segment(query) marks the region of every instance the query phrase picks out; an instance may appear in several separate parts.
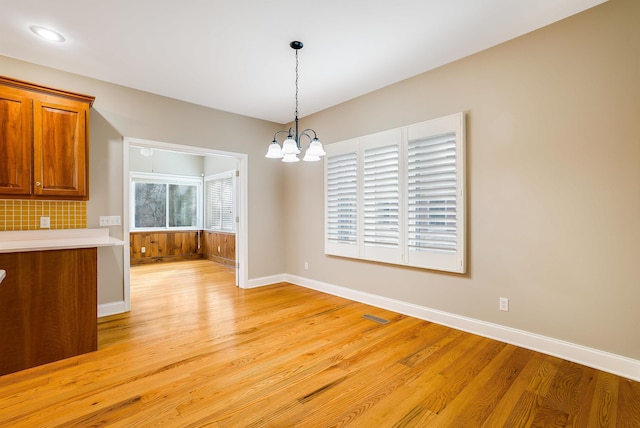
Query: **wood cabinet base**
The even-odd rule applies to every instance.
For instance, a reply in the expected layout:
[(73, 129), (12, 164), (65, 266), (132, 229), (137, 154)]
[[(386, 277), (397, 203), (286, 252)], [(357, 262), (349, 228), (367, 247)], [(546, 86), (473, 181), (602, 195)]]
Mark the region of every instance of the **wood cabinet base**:
[(97, 350), (97, 248), (79, 249), (0, 254), (0, 266), (7, 271), (7, 276), (0, 286), (0, 364), (0, 375)]

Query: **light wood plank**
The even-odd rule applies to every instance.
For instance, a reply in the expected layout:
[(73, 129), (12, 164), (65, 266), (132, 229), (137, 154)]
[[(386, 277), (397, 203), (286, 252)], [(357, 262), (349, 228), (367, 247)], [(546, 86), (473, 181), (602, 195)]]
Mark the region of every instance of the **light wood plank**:
[[(283, 283), (244, 291), (234, 286), (234, 270), (203, 260), (165, 264), (143, 265), (132, 269), (132, 312), (99, 319), (99, 351), (0, 377), (0, 426), (77, 427), (95, 426), (126, 427), (173, 426), (179, 427), (350, 426), (358, 427), (499, 426), (607, 426), (640, 427), (640, 387), (638, 383), (559, 359), (348, 300)], [(361, 317), (367, 313), (391, 320), (385, 326)]]

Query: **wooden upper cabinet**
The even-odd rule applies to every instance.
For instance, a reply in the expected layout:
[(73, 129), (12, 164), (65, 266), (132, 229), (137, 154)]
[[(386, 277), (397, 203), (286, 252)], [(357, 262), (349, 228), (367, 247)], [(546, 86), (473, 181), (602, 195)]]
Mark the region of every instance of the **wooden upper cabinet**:
[(34, 184), (34, 194), (44, 196), (48, 195), (78, 197), (87, 196), (86, 179), (86, 125), (88, 113), (88, 105), (74, 102), (57, 103), (34, 101), (34, 142), (33, 146), (34, 162), (33, 180)]
[(31, 156), (32, 124), (32, 99), (25, 96), (18, 91), (14, 91), (14, 93), (0, 92), (0, 193), (11, 195), (31, 195), (31, 170), (32, 160)]
[(89, 147), (89, 111), (94, 98), (89, 96), (48, 88), (0, 76), (0, 198), (60, 199), (79, 200), (88, 200), (89, 194), (88, 171)]

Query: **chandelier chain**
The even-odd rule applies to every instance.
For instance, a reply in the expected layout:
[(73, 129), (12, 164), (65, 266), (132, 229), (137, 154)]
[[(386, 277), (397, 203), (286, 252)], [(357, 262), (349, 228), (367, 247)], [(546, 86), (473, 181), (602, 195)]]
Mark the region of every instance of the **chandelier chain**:
[(298, 51), (296, 48), (295, 52), (296, 62), (296, 67), (295, 72), (296, 76), (295, 81), (295, 118), (299, 117), (298, 116), (298, 69), (299, 65), (298, 56)]

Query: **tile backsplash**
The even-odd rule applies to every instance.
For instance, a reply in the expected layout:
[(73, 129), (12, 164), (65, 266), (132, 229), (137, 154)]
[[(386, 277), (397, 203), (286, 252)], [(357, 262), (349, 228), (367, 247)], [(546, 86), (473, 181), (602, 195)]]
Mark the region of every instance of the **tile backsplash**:
[(0, 200), (0, 231), (25, 230), (36, 230), (40, 229), (40, 217), (49, 217), (50, 221), (50, 229), (67, 229), (86, 228), (87, 219), (86, 210), (86, 201), (55, 201), (11, 200)]

